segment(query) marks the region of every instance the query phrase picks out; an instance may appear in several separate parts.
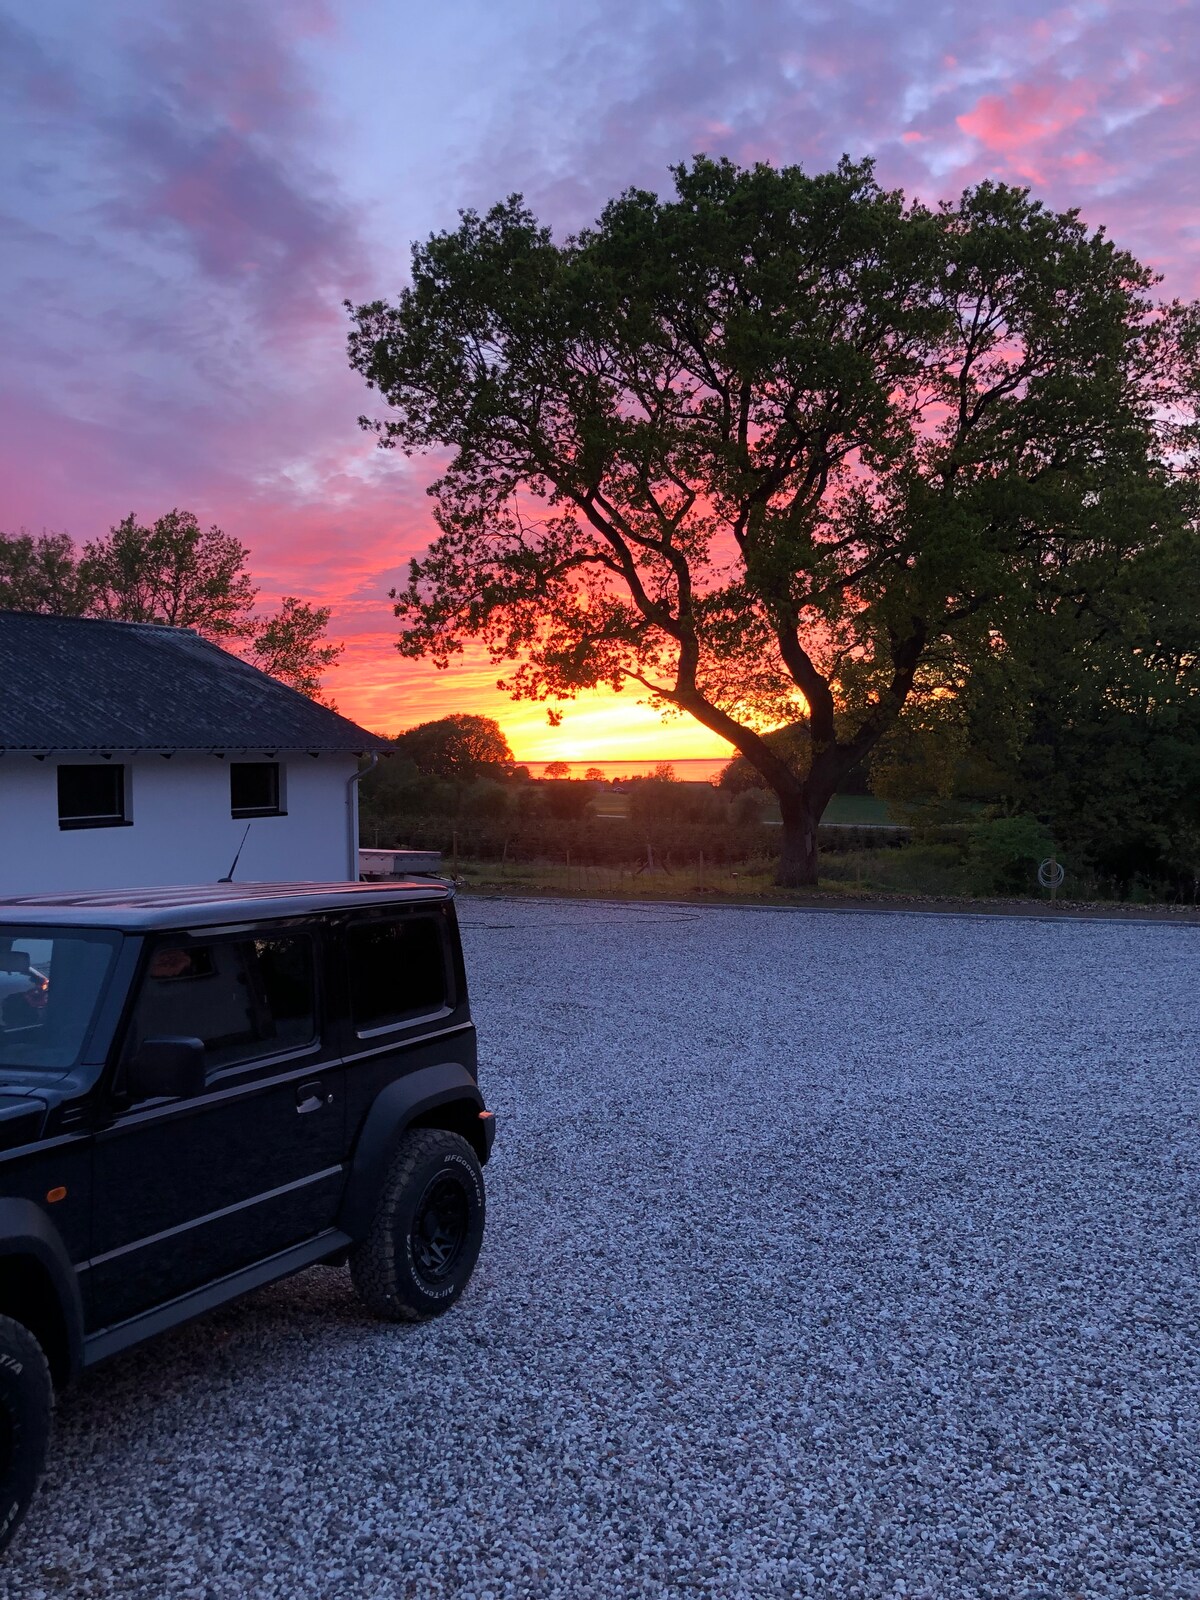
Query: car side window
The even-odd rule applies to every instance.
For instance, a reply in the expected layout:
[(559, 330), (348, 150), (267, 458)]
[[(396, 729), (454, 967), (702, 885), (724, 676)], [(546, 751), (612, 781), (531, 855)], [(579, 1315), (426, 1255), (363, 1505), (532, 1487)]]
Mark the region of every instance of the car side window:
[(316, 1018), (313, 940), (305, 934), (282, 937), (194, 942), (163, 937), (152, 951), (134, 1011), (130, 1047), (133, 1051), (146, 1039), (169, 1037), (197, 1037), (203, 1040), (209, 1073), (280, 1053), (312, 1043), (316, 1035)]
[(443, 1008), (448, 1004), (448, 983), (441, 925), (435, 917), (418, 915), (350, 927), (347, 937), (353, 1023), (359, 1035), (391, 1026)]

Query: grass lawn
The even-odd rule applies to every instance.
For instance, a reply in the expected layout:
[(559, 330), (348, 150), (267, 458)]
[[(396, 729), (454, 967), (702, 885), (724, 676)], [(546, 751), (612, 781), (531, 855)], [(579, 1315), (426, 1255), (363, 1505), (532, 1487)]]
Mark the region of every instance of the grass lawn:
[[(872, 796), (836, 795), (831, 801), (822, 820), (827, 824), (865, 826), (895, 826), (896, 821), (885, 802)], [(598, 793), (592, 804), (593, 813), (597, 818), (610, 819), (626, 818), (629, 813), (629, 795), (605, 788)], [(778, 808), (772, 803), (763, 820), (778, 820)], [(707, 785), (690, 785), (688, 787), (707, 787)]]
[[(785, 904), (805, 902), (815, 891), (781, 889), (774, 883), (775, 863), (767, 860), (730, 864), (662, 864), (652, 871), (624, 866), (600, 866), (575, 862), (506, 862), (459, 860), (458, 877), (464, 887), (483, 891), (577, 896), (635, 900), (760, 901)], [(963, 892), (948, 861), (924, 861), (924, 851), (912, 847), (906, 850), (876, 850), (824, 855), (818, 893), (843, 899), (869, 895), (957, 894)]]
[(897, 822), (886, 802), (869, 795), (835, 795), (830, 802), (822, 819), (823, 823), (860, 826), (896, 826)]

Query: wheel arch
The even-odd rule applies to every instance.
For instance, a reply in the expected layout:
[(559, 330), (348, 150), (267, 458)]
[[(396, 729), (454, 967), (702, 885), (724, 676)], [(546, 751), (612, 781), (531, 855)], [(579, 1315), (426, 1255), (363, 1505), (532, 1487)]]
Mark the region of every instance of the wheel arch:
[(366, 1115), (352, 1154), (350, 1171), (338, 1221), (339, 1228), (353, 1238), (362, 1238), (369, 1228), (392, 1156), (401, 1137), (412, 1128), (443, 1128), (467, 1138), (482, 1163), (487, 1160), (488, 1142), (479, 1123), (484, 1104), (474, 1076), (460, 1063), (447, 1063), (420, 1069), (392, 1082), (379, 1093)]
[(83, 1363), (83, 1315), (76, 1274), (56, 1229), (32, 1201), (0, 1199), (0, 1312), (25, 1325), (41, 1345), (56, 1384), (65, 1384), (78, 1373)]

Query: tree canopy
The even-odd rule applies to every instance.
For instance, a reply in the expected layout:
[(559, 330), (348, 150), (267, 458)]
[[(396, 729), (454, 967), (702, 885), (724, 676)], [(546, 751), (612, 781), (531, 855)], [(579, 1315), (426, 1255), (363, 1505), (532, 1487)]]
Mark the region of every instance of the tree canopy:
[(23, 530), (14, 535), (0, 534), (0, 609), (79, 616), (86, 607), (86, 596), (80, 578), (74, 547), (70, 537), (64, 533), (46, 532), (35, 536)]
[(503, 732), (496, 720), (483, 716), (459, 713), (418, 725), (398, 735), (395, 742), (398, 753), (412, 762), (418, 771), (425, 776), (453, 779), (473, 778), (498, 770), (508, 772), (513, 768), (513, 755)]
[[(1078, 603), (1093, 551), (1147, 549), (1177, 536), (1179, 424), (1170, 407), (1190, 389), (1195, 313), (1152, 303), (1153, 274), (1072, 212), (1053, 213), (1022, 190), (988, 182), (933, 210), (879, 187), (869, 161), (817, 175), (699, 158), (674, 170), (674, 197), (631, 190), (608, 205), (595, 227), (559, 244), (517, 196), (413, 248), (412, 284), (396, 300), (353, 307), (349, 359), (390, 409), (363, 422), (385, 446), (450, 452), (432, 491), (439, 534), (396, 597), (401, 653), (446, 663), (472, 639), (511, 669), (501, 683), (519, 696), (561, 699), (598, 684), (634, 688), (669, 713), (689, 714), (730, 742), (779, 796), (784, 825), (782, 881), (815, 881), (817, 820), (840, 782), (896, 724), (914, 691), (954, 690), (965, 666), (1000, 648), (1040, 594)], [(761, 729), (804, 722), (809, 733), (792, 754), (762, 737)]]
[(246, 628), (247, 657), (257, 667), (315, 700), (332, 705), (322, 691), (322, 680), (325, 673), (337, 663), (344, 649), (343, 645), (329, 643), (326, 636), (332, 610), (292, 596), (284, 596), (279, 611), (264, 617), (251, 617)]
[(215, 525), (205, 530), (191, 511), (173, 509), (146, 526), (131, 513), (102, 538), (85, 544), (78, 567), (90, 614), (122, 620), (194, 628), (214, 641), (242, 636), (257, 592), (245, 568), (250, 550)]

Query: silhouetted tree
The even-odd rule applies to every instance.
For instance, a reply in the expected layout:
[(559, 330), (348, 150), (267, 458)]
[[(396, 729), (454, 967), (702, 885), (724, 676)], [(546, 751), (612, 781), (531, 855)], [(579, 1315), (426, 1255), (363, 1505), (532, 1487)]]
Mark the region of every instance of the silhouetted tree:
[(513, 765), (512, 753), (502, 729), (494, 719), (473, 714), (459, 713), (418, 725), (397, 736), (395, 743), (399, 753), (413, 762), (420, 774), (443, 778), (474, 778), (492, 772), (509, 772)]
[(87, 594), (81, 581), (72, 541), (66, 533), (44, 533), (34, 536), (23, 530), (14, 535), (0, 533), (0, 609), (71, 616), (82, 614), (87, 604)]
[[(831, 796), (897, 722), (919, 676), (981, 657), (1033, 604), (1033, 582), (1075, 595), (1081, 553), (1128, 535), (1152, 544), (1176, 515), (1169, 393), (1195, 352), (1177, 334), (1188, 313), (1153, 307), (1151, 272), (1070, 213), (1051, 213), (1022, 190), (986, 182), (933, 211), (878, 187), (869, 161), (818, 174), (700, 158), (676, 169), (674, 198), (631, 190), (606, 207), (596, 227), (558, 244), (517, 196), (414, 248), (410, 289), (354, 310), (349, 359), (391, 410), (364, 422), (386, 446), (451, 453), (433, 491), (440, 534), (397, 596), (401, 653), (445, 665), (467, 640), (482, 640), (495, 661), (516, 663), (503, 685), (518, 696), (565, 699), (592, 685), (633, 686), (662, 707), (688, 713), (733, 745), (778, 797), (782, 815), (781, 882), (815, 882), (818, 822)], [(799, 765), (758, 730), (803, 721), (810, 731)]]

